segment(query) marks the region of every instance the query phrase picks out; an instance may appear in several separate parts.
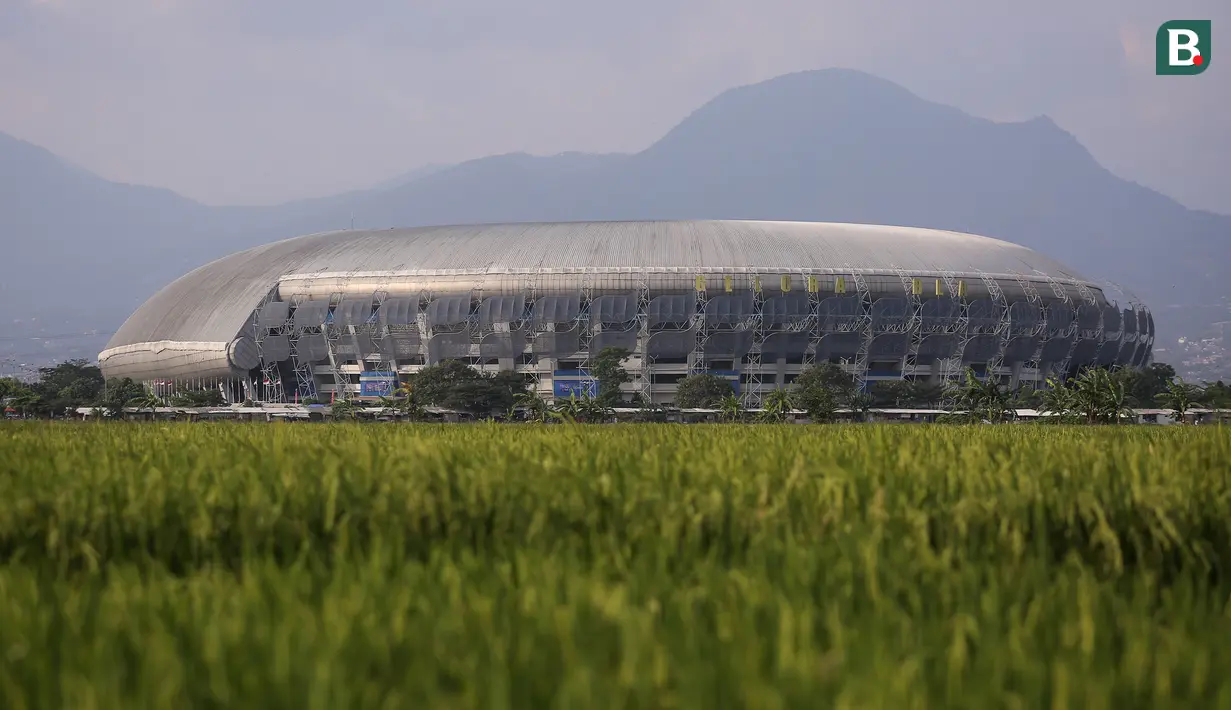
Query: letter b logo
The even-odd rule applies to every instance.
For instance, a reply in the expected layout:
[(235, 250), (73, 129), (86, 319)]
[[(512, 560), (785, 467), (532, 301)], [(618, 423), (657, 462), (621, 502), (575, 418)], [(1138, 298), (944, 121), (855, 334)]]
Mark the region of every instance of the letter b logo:
[(1193, 75), (1201, 73), (1208, 67), (1211, 56), (1211, 22), (1207, 20), (1173, 20), (1165, 23), (1159, 27), (1156, 36), (1156, 75)]

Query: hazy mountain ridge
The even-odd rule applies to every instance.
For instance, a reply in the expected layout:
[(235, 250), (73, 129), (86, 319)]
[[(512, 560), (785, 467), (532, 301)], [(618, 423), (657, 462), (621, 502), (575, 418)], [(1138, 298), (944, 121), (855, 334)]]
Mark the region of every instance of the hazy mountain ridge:
[(30, 289), (39, 289), (38, 306), (72, 313), (72, 304), (89, 298), (98, 327), (115, 328), (137, 304), (165, 283), (196, 266), (237, 249), (299, 234), (348, 227), (383, 227), (475, 222), (610, 219), (722, 218), (869, 222), (955, 229), (1010, 240), (1052, 255), (1092, 278), (1107, 278), (1132, 289), (1159, 314), (1161, 330), (1171, 333), (1227, 317), (1207, 313), (1188, 318), (1167, 306), (1201, 304), (1229, 296), (1219, 264), (1231, 263), (1231, 217), (1189, 210), (1163, 195), (1112, 175), (1072, 136), (1044, 117), (1017, 123), (995, 123), (920, 98), (890, 82), (851, 70), (799, 72), (727, 91), (699, 108), (646, 150), (632, 155), (564, 154), (546, 157), (512, 153), (447, 166), (380, 188), (262, 208), (207, 207), (164, 190), (118, 185), (68, 167), (49, 153), (20, 149), (17, 161), (9, 158), (11, 141), (0, 141), (0, 233), (35, 237), (18, 247), (1, 308), (11, 315), (31, 306)]
[(410, 170), (371, 186), (370, 190), (386, 190), (400, 187), (421, 178), (452, 167), (452, 164), (430, 163)]

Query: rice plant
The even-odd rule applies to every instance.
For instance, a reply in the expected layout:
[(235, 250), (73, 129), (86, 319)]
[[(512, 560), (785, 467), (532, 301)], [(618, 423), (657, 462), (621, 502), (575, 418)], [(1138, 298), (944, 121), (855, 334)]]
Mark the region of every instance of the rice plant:
[(1231, 707), (1231, 480), (1231, 432), (1213, 427), (584, 425), (10, 424), (0, 427), (0, 708), (716, 708), (727, 707), (950, 708), (1106, 708)]

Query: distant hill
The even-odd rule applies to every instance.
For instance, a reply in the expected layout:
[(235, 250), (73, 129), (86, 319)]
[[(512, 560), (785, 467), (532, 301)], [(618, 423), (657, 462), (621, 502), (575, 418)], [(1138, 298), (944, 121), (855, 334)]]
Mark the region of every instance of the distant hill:
[[(42, 150), (20, 143), (25, 167), (13, 167), (8, 155), (14, 141), (0, 141), (0, 209), (20, 208), (18, 219), (0, 215), (0, 234), (37, 234), (16, 258), (19, 289), (38, 286), (48, 308), (89, 300), (101, 291), (119, 290), (99, 318), (117, 326), (134, 303), (205, 259), (273, 239), (346, 226), (371, 227), (477, 222), (594, 219), (732, 218), (868, 222), (953, 229), (1006, 239), (1052, 255), (1091, 277), (1108, 279), (1133, 289), (1157, 314), (1163, 336), (1194, 332), (1225, 316), (1231, 291), (1225, 271), (1231, 262), (1231, 217), (1189, 210), (1165, 196), (1110, 174), (1071, 136), (1045, 117), (1017, 123), (993, 123), (920, 98), (890, 82), (851, 70), (823, 70), (792, 74), (727, 91), (695, 111), (655, 144), (635, 155), (494, 156), (425, 172), (372, 190), (266, 208), (208, 208), (161, 190), (115, 185), (72, 169)], [(20, 195), (9, 195), (8, 183), (20, 186)]]
[(98, 328), (119, 325), (126, 313), (174, 276), (197, 266), (209, 253), (210, 240), (252, 220), (240, 219), (243, 209), (206, 207), (167, 190), (110, 182), (69, 164), (41, 148), (0, 133), (0, 311), (0, 323), (38, 318), (71, 327), (96, 323)]
[(472, 161), (381, 195), (359, 195), (350, 206), (366, 226), (513, 220), (717, 218), (821, 220), (881, 223), (955, 229), (1006, 239), (1053, 255), (1093, 278), (1109, 279), (1129, 288), (1158, 312), (1166, 332), (1190, 331), (1219, 318), (1205, 305), (1231, 296), (1221, 265), (1231, 263), (1231, 218), (1185, 208), (1169, 198), (1110, 174), (1071, 136), (1045, 117), (1018, 123), (994, 123), (922, 99), (889, 82), (856, 71), (826, 70), (793, 74), (726, 92), (702, 107), (644, 152), (613, 162), (597, 161), (564, 174), (560, 159), (505, 156)]
[(419, 179), (451, 167), (451, 164), (445, 164), (429, 163), (401, 174), (395, 177), (376, 184), (370, 189), (377, 190), (386, 190), (400, 187)]

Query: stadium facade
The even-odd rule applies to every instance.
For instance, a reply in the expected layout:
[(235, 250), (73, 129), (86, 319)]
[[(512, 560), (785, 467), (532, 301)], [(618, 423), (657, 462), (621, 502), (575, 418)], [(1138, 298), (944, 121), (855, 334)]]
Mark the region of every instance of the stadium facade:
[(590, 357), (609, 345), (629, 350), (627, 395), (670, 403), (679, 380), (690, 373), (711, 372), (727, 379), (753, 407), (772, 389), (790, 384), (806, 365), (824, 361), (840, 363), (863, 385), (894, 379), (956, 380), (967, 367), (1014, 384), (1041, 385), (1049, 375), (1073, 373), (1086, 365), (1146, 366), (1150, 359), (1155, 323), (1143, 304), (1110, 300), (1101, 285), (1030, 249), (986, 237), (927, 229), (827, 223), (724, 221), (505, 224), (333, 232), (290, 239), (237, 253), (194, 270), (156, 293), (124, 323), (98, 358), (106, 378), (130, 377), (162, 392), (220, 386), (229, 400), (280, 401), (380, 396), (396, 386), (397, 378), (446, 359), (459, 359), (482, 369), (530, 372), (547, 398), (594, 390), (587, 368)]

